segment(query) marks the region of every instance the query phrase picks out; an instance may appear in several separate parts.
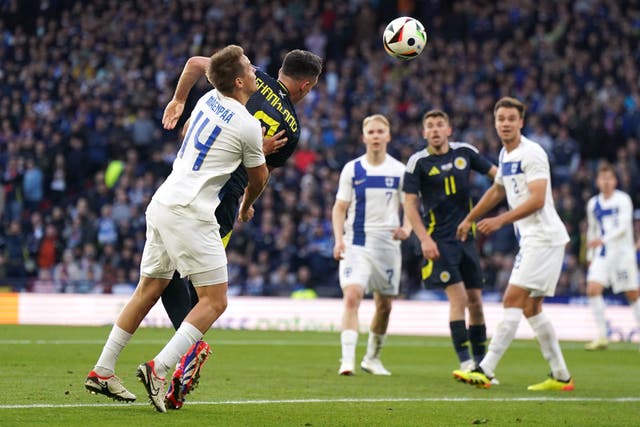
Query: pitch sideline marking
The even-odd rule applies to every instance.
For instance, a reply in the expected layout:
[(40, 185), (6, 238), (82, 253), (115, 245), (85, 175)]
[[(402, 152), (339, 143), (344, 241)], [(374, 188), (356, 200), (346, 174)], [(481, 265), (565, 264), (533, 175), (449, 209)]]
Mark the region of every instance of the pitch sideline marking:
[[(517, 402), (600, 402), (617, 403), (640, 402), (640, 397), (622, 397), (614, 398), (580, 397), (559, 398), (553, 397), (524, 397), (502, 398), (479, 398), (457, 397), (442, 397), (438, 398), (349, 398), (327, 399), (303, 399), (247, 400), (209, 401), (190, 401), (188, 405), (207, 405), (211, 406), (222, 405), (256, 405), (289, 404), (330, 403), (376, 403), (395, 402), (399, 403), (406, 402)], [(94, 407), (109, 407), (148, 406), (148, 403), (113, 404), (106, 403), (104, 404), (36, 404), (14, 405), (0, 405), (0, 409), (36, 409), (40, 408), (51, 409)]]

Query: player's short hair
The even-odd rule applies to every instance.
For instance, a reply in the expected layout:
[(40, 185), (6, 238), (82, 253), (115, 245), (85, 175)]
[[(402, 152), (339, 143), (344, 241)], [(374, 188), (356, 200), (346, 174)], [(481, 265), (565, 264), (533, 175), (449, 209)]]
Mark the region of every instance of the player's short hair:
[(322, 70), (322, 59), (317, 55), (309, 51), (296, 49), (287, 53), (284, 58), (281, 69), (283, 74), (297, 80), (317, 78), (320, 74)]
[(435, 118), (440, 117), (444, 119), (447, 123), (448, 124), (450, 124), (450, 119), (447, 113), (442, 110), (438, 109), (434, 109), (427, 111), (423, 116), (422, 121), (423, 125), (427, 118)]
[(524, 119), (526, 110), (526, 106), (521, 102), (517, 99), (512, 97), (503, 97), (497, 101), (494, 107), (494, 116), (497, 111), (500, 107), (509, 108), (515, 108), (519, 112), (520, 118)]
[(362, 128), (364, 129), (366, 125), (370, 123), (370, 122), (377, 121), (383, 124), (388, 128), (390, 129), (390, 123), (389, 121), (384, 115), (380, 114), (375, 114), (368, 116), (363, 119)]
[(209, 67), (207, 70), (206, 75), (210, 83), (220, 92), (226, 95), (230, 95), (233, 91), (235, 87), (235, 79), (244, 75), (245, 71), (243, 65), (240, 60), (244, 54), (243, 48), (236, 45), (228, 45), (211, 56)]
[(616, 174), (616, 173), (615, 169), (612, 164), (605, 160), (603, 160), (599, 162), (597, 170), (597, 174), (605, 173), (609, 172), (614, 175), (615, 178)]

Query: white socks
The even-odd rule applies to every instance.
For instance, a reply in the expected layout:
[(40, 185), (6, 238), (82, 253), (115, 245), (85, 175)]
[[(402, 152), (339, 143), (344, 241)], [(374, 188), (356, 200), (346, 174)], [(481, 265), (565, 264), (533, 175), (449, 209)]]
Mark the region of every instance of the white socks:
[(114, 325), (103, 348), (102, 352), (93, 370), (99, 375), (104, 377), (109, 376), (114, 374), (116, 361), (120, 353), (132, 337), (132, 335), (114, 324)]
[(498, 326), (489, 346), (487, 353), (479, 365), (488, 377), (493, 377), (496, 366), (514, 338), (521, 318), (524, 311), (520, 308), (505, 308), (503, 321)]
[(386, 339), (386, 334), (377, 334), (370, 330), (369, 335), (366, 356), (367, 359), (372, 359), (379, 358), (380, 353)]
[[(607, 339), (607, 329), (605, 317), (605, 304), (602, 294), (597, 296), (589, 297), (588, 301), (591, 308), (594, 316), (594, 320), (596, 325), (599, 339)], [(640, 326), (640, 317), (638, 317), (638, 322)], [(640, 311), (637, 315), (640, 316)], [(638, 301), (636, 301), (637, 306)]]
[(194, 326), (184, 321), (171, 339), (154, 359), (155, 369), (156, 376), (163, 378), (168, 370), (173, 368), (185, 352), (196, 342), (202, 338), (203, 334)]
[(358, 332), (355, 330), (344, 330), (341, 334), (342, 357), (341, 361), (344, 363), (355, 363), (355, 356), (358, 337)]
[(553, 377), (558, 380), (564, 381), (568, 381), (571, 377), (567, 367), (554, 329), (551, 323), (545, 313), (542, 312), (529, 318), (528, 321), (532, 328), (539, 342), (543, 356), (549, 363)]

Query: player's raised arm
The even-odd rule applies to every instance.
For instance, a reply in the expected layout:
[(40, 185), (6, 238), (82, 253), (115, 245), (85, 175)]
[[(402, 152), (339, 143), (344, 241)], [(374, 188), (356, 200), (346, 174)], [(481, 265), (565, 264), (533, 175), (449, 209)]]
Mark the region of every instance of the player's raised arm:
[(178, 120), (183, 113), (184, 107), (188, 94), (199, 78), (205, 75), (210, 62), (210, 57), (194, 56), (188, 60), (179, 79), (173, 98), (166, 107), (163, 116), (162, 123), (164, 128), (168, 130), (174, 129)]

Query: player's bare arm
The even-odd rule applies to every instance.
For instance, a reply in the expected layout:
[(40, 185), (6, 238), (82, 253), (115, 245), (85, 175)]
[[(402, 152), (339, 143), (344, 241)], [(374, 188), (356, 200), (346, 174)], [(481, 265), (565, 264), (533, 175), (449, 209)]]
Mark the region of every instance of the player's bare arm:
[(174, 129), (184, 110), (185, 102), (190, 91), (200, 77), (204, 76), (210, 61), (209, 57), (194, 56), (188, 60), (179, 79), (173, 98), (165, 108), (162, 121), (163, 127), (168, 130)]
[(496, 183), (494, 183), (485, 193), (480, 200), (469, 213), (462, 222), (457, 226), (456, 237), (462, 241), (466, 241), (467, 236), (473, 222), (478, 218), (484, 215), (492, 209), (506, 197), (506, 193), (504, 187)]
[(334, 243), (333, 254), (334, 259), (339, 260), (343, 259), (343, 255), (345, 250), (344, 235), (344, 223), (350, 202), (342, 200), (336, 200), (332, 210), (332, 223), (335, 245)]
[(405, 197), (405, 201), (404, 205), (405, 213), (416, 235), (421, 243), (421, 249), (424, 258), (431, 260), (438, 259), (440, 255), (436, 242), (431, 237), (424, 225), (419, 212), (418, 204), (419, 202), (417, 194), (406, 193)]
[(503, 226), (514, 222), (530, 215), (544, 206), (546, 193), (547, 179), (541, 179), (530, 182), (528, 186), (530, 194), (529, 198), (517, 207), (502, 214), (495, 217), (484, 219), (478, 223), (478, 230), (485, 234), (490, 234)]
[(248, 182), (238, 214), (238, 220), (242, 222), (246, 222), (252, 219), (254, 212), (253, 204), (259, 197), (266, 185), (269, 175), (269, 171), (264, 163), (260, 166), (246, 169), (248, 177)]

